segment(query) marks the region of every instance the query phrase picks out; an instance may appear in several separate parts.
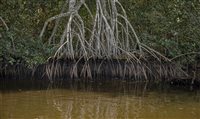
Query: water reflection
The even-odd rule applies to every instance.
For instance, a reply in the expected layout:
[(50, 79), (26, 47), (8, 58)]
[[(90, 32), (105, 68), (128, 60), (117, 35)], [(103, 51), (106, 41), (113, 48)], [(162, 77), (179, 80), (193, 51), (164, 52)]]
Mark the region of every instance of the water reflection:
[(196, 119), (200, 118), (200, 95), (199, 91), (194, 91), (172, 90), (169, 88), (162, 89), (158, 88), (150, 88), (150, 85), (146, 83), (118, 84), (112, 83), (115, 85), (104, 86), (98, 87), (91, 85), (84, 86), (83, 85), (84, 89), (77, 85), (67, 89), (51, 89), (51, 85), (49, 90), (15, 91), (2, 91), (0, 94), (0, 119), (174, 119)]
[[(48, 99), (48, 104), (53, 105), (55, 109), (57, 109), (60, 113), (61, 111), (61, 118), (63, 119), (76, 118), (84, 119), (83, 118), (89, 119), (87, 118), (94, 119), (103, 119), (101, 118), (110, 119), (115, 119), (119, 117), (130, 118), (128, 117), (131, 116), (138, 117), (139, 111), (141, 107), (140, 104), (141, 102), (142, 101), (134, 98), (128, 98), (128, 96), (124, 96), (114, 97), (111, 95), (105, 93), (103, 94), (97, 94), (90, 92), (75, 92), (67, 93), (65, 90), (63, 93), (64, 95), (68, 95), (68, 97), (61, 97), (63, 96), (57, 97), (59, 96), (54, 97), (49, 100)], [(48, 95), (52, 95), (52, 93), (56, 93), (50, 91)], [(129, 110), (133, 113), (130, 115)]]

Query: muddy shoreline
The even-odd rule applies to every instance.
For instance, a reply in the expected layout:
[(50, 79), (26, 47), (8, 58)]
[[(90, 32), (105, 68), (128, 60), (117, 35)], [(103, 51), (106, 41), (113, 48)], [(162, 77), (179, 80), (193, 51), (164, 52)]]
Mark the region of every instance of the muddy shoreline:
[[(182, 86), (189, 86), (193, 85), (198, 88), (200, 84), (200, 65), (189, 65), (181, 69), (185, 72), (182, 72), (176, 64), (164, 62), (149, 62), (143, 61), (139, 63), (135, 62), (129, 62), (125, 60), (112, 60), (92, 59), (88, 60), (80, 59), (75, 60), (63, 59), (58, 60), (51, 60), (44, 64), (41, 64), (31, 69), (27, 67), (22, 64), (10, 65), (6, 64), (1, 64), (0, 74), (0, 78), (1, 84), (4, 83), (8, 88), (10, 83), (15, 83), (17, 87), (23, 86), (27, 84), (38, 87), (43, 87), (47, 88), (49, 83), (53, 83), (57, 85), (57, 86), (69, 83), (94, 83), (94, 82), (99, 83), (112, 81), (127, 82), (138, 82), (136, 81), (145, 82), (166, 82), (173, 85)], [(50, 78), (48, 73), (52, 73)], [(186, 77), (185, 73), (189, 74)]]

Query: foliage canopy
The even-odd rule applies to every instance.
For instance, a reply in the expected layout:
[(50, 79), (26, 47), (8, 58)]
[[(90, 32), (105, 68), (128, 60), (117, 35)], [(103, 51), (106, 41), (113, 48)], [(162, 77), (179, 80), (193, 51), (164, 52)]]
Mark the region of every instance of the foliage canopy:
[[(135, 29), (142, 42), (160, 52), (166, 56), (170, 58), (176, 57), (181, 54), (192, 52), (200, 52), (200, 28), (200, 2), (196, 0), (191, 1), (183, 0), (168, 1), (152, 0), (120, 0), (120, 1), (126, 10), (128, 17)], [(48, 39), (55, 25), (55, 22), (51, 22), (47, 27), (47, 31), (44, 36), (43, 40), (39, 39), (39, 34), (42, 29), (43, 25), (47, 19), (55, 15), (59, 14), (65, 1), (63, 0), (56, 1), (50, 0), (46, 1), (38, 0), (28, 1), (30, 0), (20, 0), (16, 1), (10, 0), (0, 0), (0, 16), (5, 22), (9, 29), (7, 30), (2, 20), (0, 22), (0, 62), (5, 62), (14, 63), (25, 62), (31, 66), (40, 63), (45, 62), (45, 60), (55, 52), (54, 47), (48, 43)], [(90, 25), (90, 19), (87, 17), (89, 16), (86, 10), (82, 9), (81, 13), (86, 21), (88, 26)], [(94, 1), (86, 0), (90, 8), (96, 7)], [(195, 60), (196, 54), (189, 57), (189, 61)], [(184, 62), (188, 62), (188, 59), (184, 58), (180, 61)]]

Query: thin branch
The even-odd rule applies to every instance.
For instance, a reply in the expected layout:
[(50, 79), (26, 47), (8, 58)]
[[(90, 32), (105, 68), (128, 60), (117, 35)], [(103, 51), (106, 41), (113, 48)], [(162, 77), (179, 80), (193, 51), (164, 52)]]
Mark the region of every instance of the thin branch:
[(188, 55), (193, 55), (197, 54), (200, 55), (200, 52), (188, 52), (190, 53), (181, 54), (172, 58), (173, 59), (169, 59), (172, 61), (178, 58)]
[(6, 23), (2, 17), (0, 15), (0, 19), (6, 28), (6, 31), (9, 31), (9, 29)]

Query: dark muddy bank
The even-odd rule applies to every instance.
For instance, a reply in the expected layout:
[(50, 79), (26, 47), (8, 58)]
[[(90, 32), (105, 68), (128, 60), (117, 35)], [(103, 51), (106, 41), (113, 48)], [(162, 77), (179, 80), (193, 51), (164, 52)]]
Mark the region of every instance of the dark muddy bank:
[(171, 90), (175, 90), (179, 89), (180, 90), (191, 91), (195, 91), (200, 89), (200, 82), (196, 80), (195, 79), (194, 84), (191, 84), (191, 80), (182, 79), (180, 80), (175, 80), (167, 81), (163, 80), (158, 82), (154, 81), (121, 81), (113, 79), (86, 80), (77, 80), (72, 79), (68, 80), (62, 80), (62, 79), (54, 81), (53, 83), (46, 79), (41, 80), (35, 79), (1, 79), (0, 82), (0, 91), (4, 92), (5, 91), (19, 91), (38, 90), (59, 89), (67, 89), (78, 90), (89, 91), (87, 90), (94, 91), (102, 91), (104, 92), (111, 91), (115, 92), (134, 91), (159, 90), (163, 90), (164, 91), (169, 89)]
[(4, 86), (12, 88), (13, 87), (30, 88), (28, 87), (44, 88), (48, 88), (49, 84), (53, 83), (58, 87), (66, 86), (70, 87), (71, 84), (86, 85), (89, 83), (99, 84), (107, 82), (113, 82), (113, 81), (126, 83), (135, 82), (164, 82), (178, 86), (187, 86), (195, 85), (195, 87), (199, 87), (200, 81), (200, 69), (199, 65), (189, 65), (183, 68), (183, 71), (180, 67), (173, 63), (165, 62), (153, 62), (155, 61), (148, 62), (144, 60), (139, 62), (131, 60), (126, 60), (122, 59), (120, 60), (112, 59), (114, 60), (102, 59), (88, 59), (90, 60), (78, 59), (74, 60), (70, 59), (60, 59), (58, 60), (49, 60), (48, 63), (39, 65), (31, 69), (27, 67), (22, 64), (12, 65), (6, 65), (1, 64), (0, 74), (0, 78), (1, 84), (4, 84)]
[(87, 60), (83, 59), (60, 59), (58, 60), (49, 60), (48, 63), (39, 65), (31, 69), (27, 67), (22, 64), (12, 65), (1, 65), (0, 75), (0, 79), (1, 78), (20, 79), (33, 77), (31, 78), (36, 79), (47, 79), (51, 80), (58, 79), (92, 79), (90, 80), (96, 79), (100, 79), (107, 78), (105, 79), (127, 80), (145, 80), (160, 79), (167, 80), (176, 79), (189, 78), (181, 69), (180, 67), (172, 63), (162, 62), (156, 62), (150, 61), (152, 62), (145, 61), (125, 60), (123, 59), (119, 60), (115, 59), (111, 60), (105, 59), (91, 59)]

